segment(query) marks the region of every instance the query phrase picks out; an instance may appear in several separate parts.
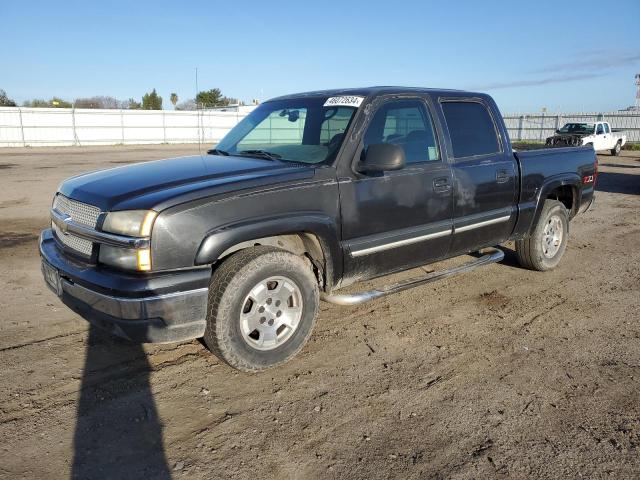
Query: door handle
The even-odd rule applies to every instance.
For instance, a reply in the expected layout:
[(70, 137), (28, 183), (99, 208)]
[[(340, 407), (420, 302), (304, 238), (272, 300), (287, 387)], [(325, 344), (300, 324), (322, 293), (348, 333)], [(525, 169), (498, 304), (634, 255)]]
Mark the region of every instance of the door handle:
[(446, 192), (451, 190), (451, 185), (448, 177), (441, 177), (433, 180), (433, 188), (434, 192), (441, 193)]
[(509, 172), (506, 170), (498, 170), (496, 173), (496, 179), (497, 183), (505, 183), (509, 181), (510, 177)]

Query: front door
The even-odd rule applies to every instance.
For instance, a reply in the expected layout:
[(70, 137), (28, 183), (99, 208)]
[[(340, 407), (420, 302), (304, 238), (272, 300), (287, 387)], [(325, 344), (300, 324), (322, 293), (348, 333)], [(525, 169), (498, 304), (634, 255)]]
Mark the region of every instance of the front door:
[(607, 135), (605, 131), (604, 124), (602, 123), (597, 123), (596, 128), (596, 133), (594, 141), (594, 148), (596, 151), (608, 149)]
[(453, 99), (440, 102), (452, 143), (453, 159), (454, 197), (453, 201), (454, 221), (454, 234), (450, 253), (454, 255), (471, 251), (479, 247), (499, 243), (507, 239), (513, 229), (516, 218), (516, 185), (518, 173), (512, 151), (506, 151), (497, 132), (497, 127), (489, 106), (479, 99)]
[(372, 144), (391, 143), (400, 146), (405, 152), (406, 166), (400, 170), (368, 175), (352, 172), (349, 177), (340, 179), (340, 197), (346, 282), (370, 278), (421, 264), (443, 257), (447, 253), (452, 231), (452, 177), (450, 167), (444, 157), (428, 104), (422, 97), (384, 100), (373, 114), (356, 154), (357, 159), (366, 154), (367, 148)]

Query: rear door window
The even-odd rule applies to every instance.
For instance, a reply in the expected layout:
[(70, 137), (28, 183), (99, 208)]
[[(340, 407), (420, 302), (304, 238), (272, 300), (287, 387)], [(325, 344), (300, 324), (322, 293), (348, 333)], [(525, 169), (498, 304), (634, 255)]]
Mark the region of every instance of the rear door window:
[(494, 123), (489, 111), (482, 103), (470, 101), (444, 101), (442, 105), (452, 144), (454, 158), (462, 158), (494, 154), (500, 152), (500, 147)]
[(604, 126), (604, 128), (606, 133), (610, 133), (610, 129), (609, 124), (605, 123)]

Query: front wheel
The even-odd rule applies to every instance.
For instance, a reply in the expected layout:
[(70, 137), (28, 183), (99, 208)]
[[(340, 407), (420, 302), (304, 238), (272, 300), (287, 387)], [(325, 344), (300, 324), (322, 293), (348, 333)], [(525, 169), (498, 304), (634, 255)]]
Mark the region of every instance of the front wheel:
[(569, 218), (567, 210), (563, 204), (556, 200), (546, 200), (538, 222), (531, 236), (525, 239), (516, 241), (516, 250), (518, 261), (523, 267), (534, 270), (543, 271), (549, 270), (557, 266), (565, 251), (568, 238), (568, 230)]
[(619, 156), (619, 155), (621, 151), (621, 141), (618, 141), (613, 149), (611, 149), (611, 155), (614, 156)]
[(204, 341), (211, 351), (231, 366), (242, 371), (255, 372), (281, 364), (293, 357), (306, 344), (315, 324), (319, 301), (319, 293), (317, 281), (311, 269), (304, 259), (291, 253), (271, 247), (259, 246), (239, 251), (223, 262), (213, 274), (209, 290), (209, 304)]

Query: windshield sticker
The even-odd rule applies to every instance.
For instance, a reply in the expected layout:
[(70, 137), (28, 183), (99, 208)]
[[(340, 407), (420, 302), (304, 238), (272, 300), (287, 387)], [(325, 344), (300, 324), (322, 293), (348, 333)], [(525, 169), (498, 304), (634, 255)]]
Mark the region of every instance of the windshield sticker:
[(323, 106), (325, 107), (342, 106), (346, 106), (358, 108), (361, 104), (365, 97), (353, 96), (339, 96), (337, 97), (332, 97), (328, 98)]

